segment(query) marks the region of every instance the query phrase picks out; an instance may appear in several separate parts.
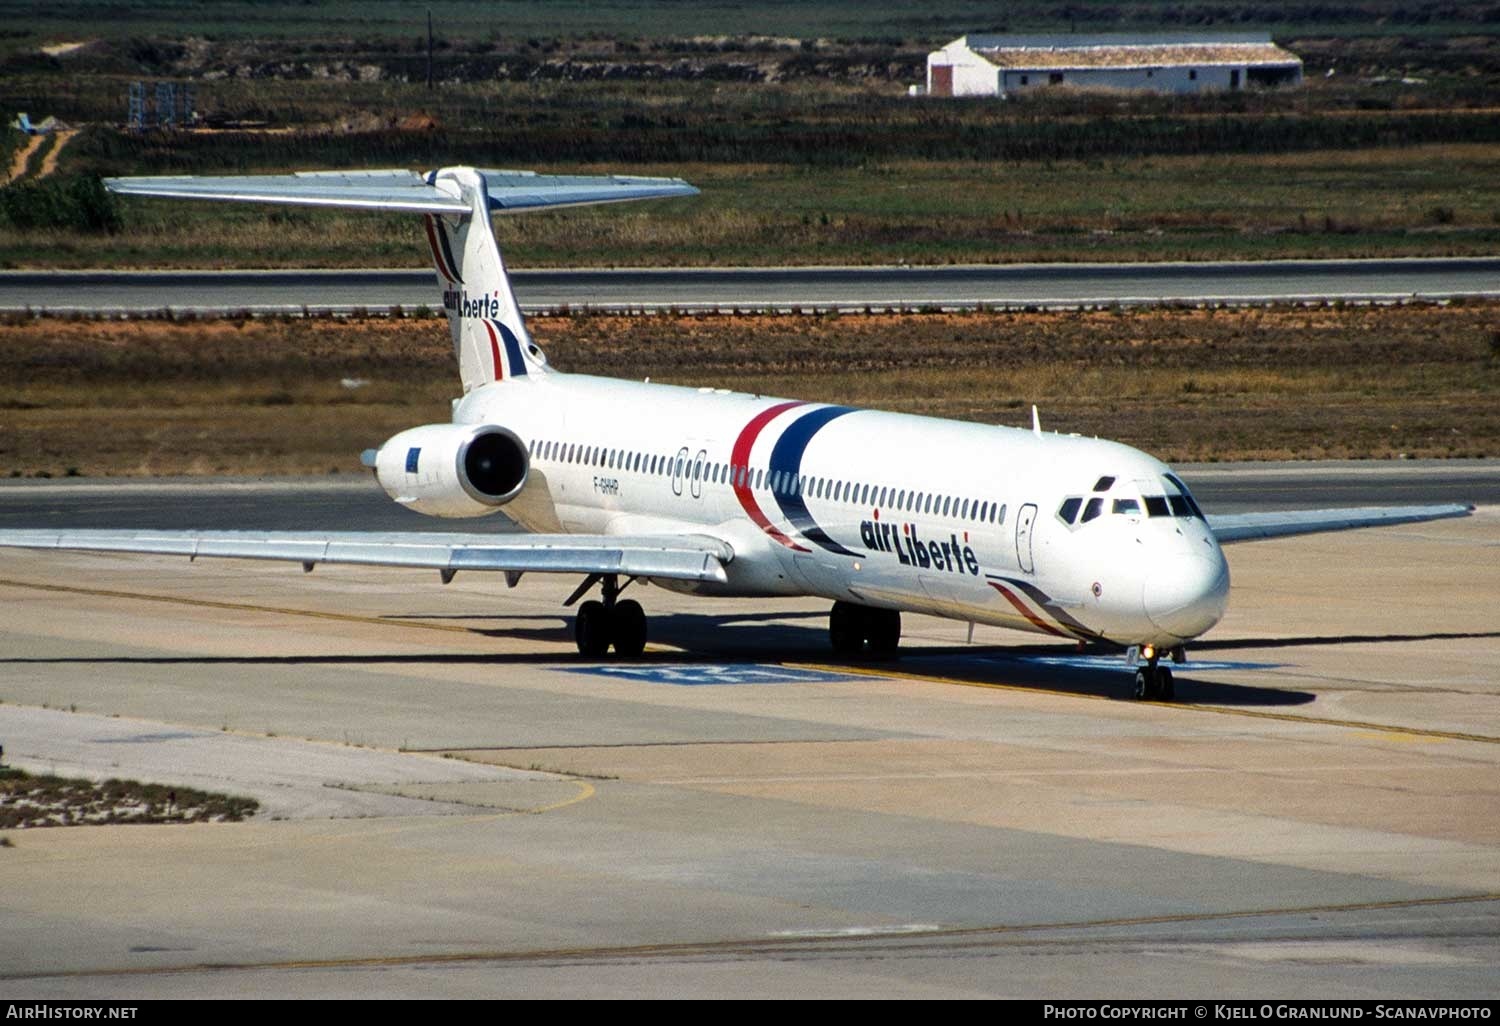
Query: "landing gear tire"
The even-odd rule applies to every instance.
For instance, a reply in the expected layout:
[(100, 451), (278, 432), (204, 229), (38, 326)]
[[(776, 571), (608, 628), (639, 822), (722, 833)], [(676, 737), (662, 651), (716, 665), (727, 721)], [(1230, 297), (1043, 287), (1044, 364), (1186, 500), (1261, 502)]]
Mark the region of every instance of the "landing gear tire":
[(829, 628), (832, 647), (838, 655), (853, 657), (863, 654), (866, 650), (874, 657), (885, 658), (896, 654), (899, 644), (901, 629), (900, 613), (896, 610), (879, 609), (841, 601), (835, 603), (830, 614)]
[(899, 610), (875, 609), (866, 609), (865, 633), (864, 638), (868, 643), (871, 655), (877, 658), (893, 658), (898, 652), (901, 630), (901, 619)]
[(1132, 692), (1132, 697), (1138, 700), (1145, 700), (1153, 697), (1152, 676), (1145, 667), (1136, 670)]
[(1132, 691), (1133, 698), (1140, 700), (1171, 701), (1175, 696), (1175, 687), (1171, 670), (1165, 667), (1154, 665), (1136, 669)]
[(1175, 696), (1175, 687), (1171, 670), (1166, 667), (1159, 667), (1157, 684), (1158, 698), (1162, 701), (1172, 701)]
[(866, 609), (848, 602), (835, 602), (830, 614), (829, 627), (831, 645), (836, 654), (844, 656), (857, 656), (862, 653), (865, 637), (864, 624)]
[(579, 653), (584, 657), (596, 659), (602, 657), (607, 652), (611, 642), (611, 616), (602, 602), (591, 600), (581, 604), (575, 619), (575, 639)]
[(639, 603), (633, 600), (624, 600), (615, 605), (610, 626), (613, 646), (617, 654), (622, 657), (637, 657), (643, 652), (647, 638), (647, 620), (643, 609)]

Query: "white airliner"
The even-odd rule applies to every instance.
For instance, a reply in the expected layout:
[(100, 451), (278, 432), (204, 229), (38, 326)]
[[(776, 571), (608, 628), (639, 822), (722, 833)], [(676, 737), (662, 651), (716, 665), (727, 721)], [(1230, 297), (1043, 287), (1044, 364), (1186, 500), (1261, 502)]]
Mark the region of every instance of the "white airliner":
[(504, 509), (528, 534), (134, 531), (3, 531), (0, 545), (270, 559), (436, 568), (445, 583), (458, 571), (502, 571), (512, 586), (528, 571), (581, 575), (569, 606), (598, 586), (600, 597), (577, 608), (576, 645), (585, 657), (636, 656), (646, 645), (647, 622), (640, 603), (619, 596), (634, 580), (700, 596), (818, 596), (832, 601), (831, 646), (842, 655), (895, 653), (904, 610), (1023, 630), (1128, 650), (1138, 697), (1172, 698), (1172, 675), (1159, 661), (1220, 621), (1230, 589), (1224, 542), (1466, 515), (1470, 507), (1453, 505), (1206, 516), (1168, 465), (1124, 444), (1040, 431), (983, 425), (732, 392), (599, 378), (555, 371), (527, 333), (493, 233), (491, 213), (697, 193), (679, 179), (558, 176), (452, 167), (423, 176), (406, 171), (238, 177), (124, 178), (106, 184), (126, 194), (401, 211), (422, 215), (464, 387), (448, 423), (414, 426), (363, 457), (396, 502), (436, 517), (482, 517)]

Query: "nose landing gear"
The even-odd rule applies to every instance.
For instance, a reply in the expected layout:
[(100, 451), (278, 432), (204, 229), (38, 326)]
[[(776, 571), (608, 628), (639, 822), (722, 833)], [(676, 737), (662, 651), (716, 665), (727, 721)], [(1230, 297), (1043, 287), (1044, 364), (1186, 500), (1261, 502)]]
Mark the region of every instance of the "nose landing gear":
[(590, 600), (580, 605), (575, 621), (575, 640), (579, 653), (586, 658), (600, 659), (612, 646), (619, 657), (637, 657), (643, 652), (647, 638), (647, 620), (641, 605), (633, 600), (618, 601), (618, 596), (630, 582), (620, 586), (617, 575), (591, 575), (569, 601), (569, 605), (597, 581), (601, 586), (602, 601)]
[[(1152, 646), (1146, 646), (1139, 652), (1147, 661), (1145, 666), (1139, 666), (1135, 672), (1132, 697), (1139, 700), (1172, 701), (1175, 696), (1175, 687), (1172, 672), (1168, 667), (1160, 665), (1160, 653)], [(1181, 662), (1185, 657), (1180, 646), (1173, 650), (1172, 656), (1175, 661)]]

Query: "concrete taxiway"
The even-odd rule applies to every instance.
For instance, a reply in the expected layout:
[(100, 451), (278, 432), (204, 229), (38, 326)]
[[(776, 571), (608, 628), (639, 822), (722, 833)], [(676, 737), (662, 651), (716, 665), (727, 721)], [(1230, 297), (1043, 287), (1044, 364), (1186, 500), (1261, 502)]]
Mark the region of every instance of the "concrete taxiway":
[(31, 769), (163, 779), (258, 796), (265, 811), (245, 824), (10, 831), (0, 854), (0, 990), (8, 996), (950, 996), (1495, 997), (1500, 932), (1500, 510), (1487, 505), (1465, 520), (1234, 546), (1231, 612), (1178, 672), (1178, 703), (1131, 703), (1119, 664), (1003, 632), (909, 616), (906, 655), (896, 664), (830, 661), (822, 602), (703, 602), (643, 588), (655, 639), (645, 659), (625, 664), (579, 662), (560, 605), (573, 581), (527, 577), (513, 590), (494, 577), (377, 570), (21, 552), (0, 553), (0, 737), (8, 762)]

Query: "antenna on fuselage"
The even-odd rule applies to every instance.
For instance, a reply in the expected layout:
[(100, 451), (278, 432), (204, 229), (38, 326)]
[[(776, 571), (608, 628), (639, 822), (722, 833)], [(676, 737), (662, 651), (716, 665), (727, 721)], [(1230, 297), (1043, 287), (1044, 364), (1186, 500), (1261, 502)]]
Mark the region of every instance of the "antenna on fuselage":
[(1040, 438), (1042, 431), (1040, 424), (1039, 415), (1037, 406), (1033, 404), (1032, 409), (1032, 429), (1034, 434)]

